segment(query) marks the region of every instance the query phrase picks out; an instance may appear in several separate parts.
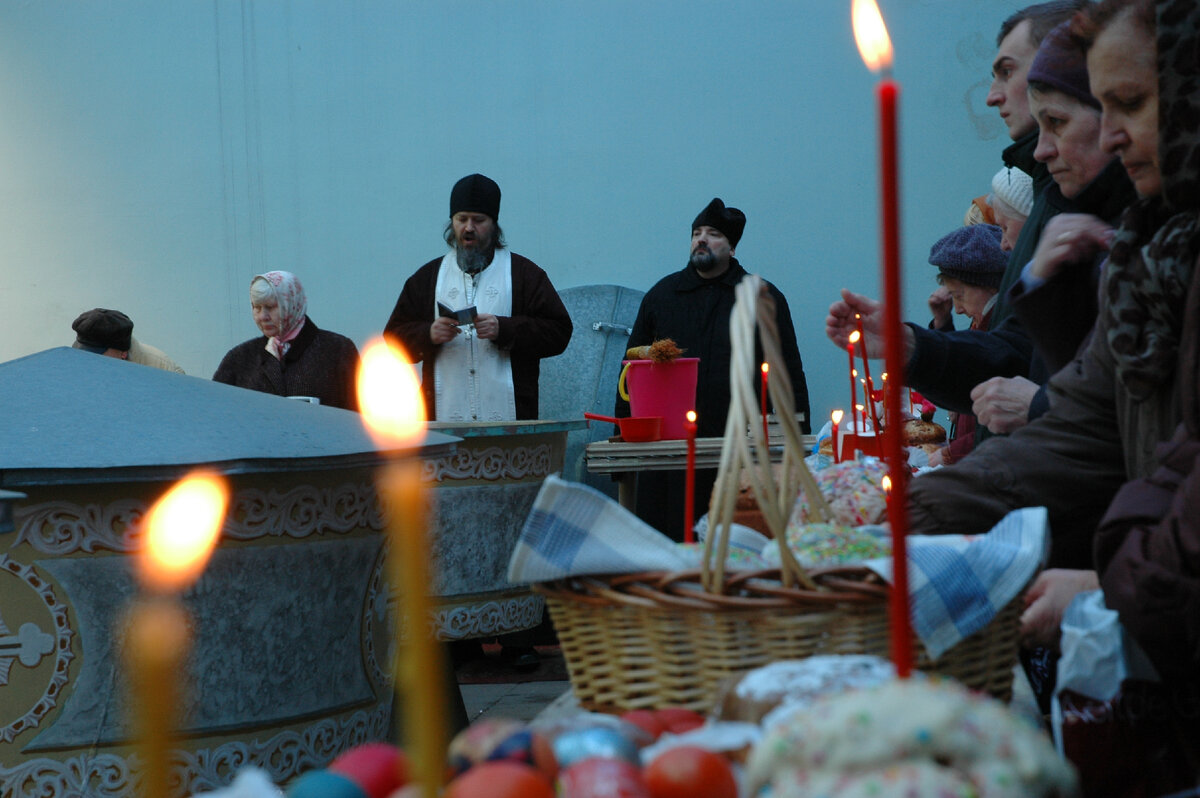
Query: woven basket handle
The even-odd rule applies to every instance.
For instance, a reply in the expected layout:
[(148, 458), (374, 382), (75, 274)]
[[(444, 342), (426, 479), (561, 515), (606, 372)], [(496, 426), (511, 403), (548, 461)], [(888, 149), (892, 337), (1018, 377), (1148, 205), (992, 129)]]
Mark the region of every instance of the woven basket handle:
[[(748, 274), (735, 288), (735, 302), (730, 321), (731, 349), (730, 381), (731, 400), (710, 514), (710, 533), (705, 541), (702, 581), (708, 591), (719, 592), (724, 583), (724, 569), (728, 552), (730, 529), (737, 498), (739, 477), (743, 469), (749, 474), (753, 493), (779, 548), (783, 583), (789, 586), (798, 583), (809, 589), (818, 589), (787, 546), (786, 527), (800, 486), (804, 489), (813, 515), (828, 523), (833, 515), (804, 460), (803, 437), (795, 417), (795, 402), (791, 381), (782, 355), (775, 315), (775, 303), (761, 277)], [(749, 376), (759, 368), (755, 361), (755, 327), (759, 331), (765, 359), (769, 366), (769, 392), (785, 437), (783, 463), (777, 482), (771, 466), (769, 447), (761, 426), (759, 401)]]

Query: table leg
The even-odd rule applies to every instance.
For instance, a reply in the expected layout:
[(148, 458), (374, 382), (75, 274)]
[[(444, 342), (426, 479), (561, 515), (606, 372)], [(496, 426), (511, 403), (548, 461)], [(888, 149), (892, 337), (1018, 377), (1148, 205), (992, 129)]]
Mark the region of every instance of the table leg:
[(623, 472), (613, 475), (618, 484), (618, 500), (620, 505), (631, 512), (635, 511), (636, 495), (636, 473), (632, 472)]

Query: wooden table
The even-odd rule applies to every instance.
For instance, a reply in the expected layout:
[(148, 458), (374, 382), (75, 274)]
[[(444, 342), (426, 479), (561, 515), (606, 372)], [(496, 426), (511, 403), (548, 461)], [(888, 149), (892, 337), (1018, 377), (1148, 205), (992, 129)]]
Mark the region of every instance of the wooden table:
[[(592, 442), (585, 449), (585, 461), (587, 470), (592, 473), (611, 474), (618, 483), (618, 496), (620, 504), (627, 509), (633, 510), (635, 478), (637, 472), (681, 470), (686, 468), (686, 440), (667, 440), (654, 442), (634, 443), (617, 440)], [(718, 468), (724, 438), (696, 438), (696, 469)], [(770, 436), (770, 453), (772, 462), (781, 462), (784, 442), (783, 436)], [(811, 451), (815, 443), (815, 435), (803, 435), (805, 452)]]

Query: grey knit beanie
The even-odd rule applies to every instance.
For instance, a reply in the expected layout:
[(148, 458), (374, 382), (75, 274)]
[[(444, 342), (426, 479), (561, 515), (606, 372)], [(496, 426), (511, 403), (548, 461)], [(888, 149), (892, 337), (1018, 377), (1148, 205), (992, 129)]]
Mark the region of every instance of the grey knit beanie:
[(970, 285), (999, 289), (1009, 258), (1000, 246), (1002, 232), (1000, 227), (993, 225), (977, 224), (962, 227), (939, 239), (931, 248), (929, 262), (939, 268), (941, 274)]

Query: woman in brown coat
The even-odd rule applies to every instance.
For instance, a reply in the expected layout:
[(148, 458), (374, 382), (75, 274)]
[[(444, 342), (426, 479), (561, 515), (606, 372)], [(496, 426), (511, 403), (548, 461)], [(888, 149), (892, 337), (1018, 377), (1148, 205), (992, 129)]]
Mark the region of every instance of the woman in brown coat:
[(215, 381), (277, 395), (315, 398), (320, 404), (352, 410), (358, 410), (355, 382), (359, 358), (357, 347), (345, 336), (318, 328), (306, 314), (307, 304), (303, 288), (294, 274), (283, 271), (272, 271), (253, 277), (250, 288), (251, 309), (255, 322), (263, 335), (240, 344), (226, 354), (213, 377)]

